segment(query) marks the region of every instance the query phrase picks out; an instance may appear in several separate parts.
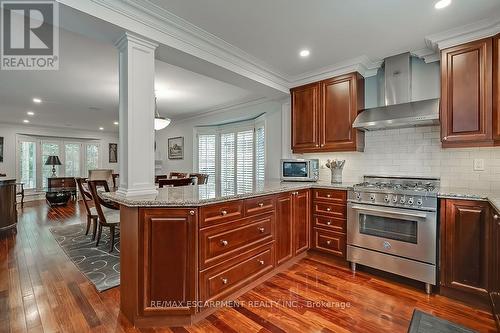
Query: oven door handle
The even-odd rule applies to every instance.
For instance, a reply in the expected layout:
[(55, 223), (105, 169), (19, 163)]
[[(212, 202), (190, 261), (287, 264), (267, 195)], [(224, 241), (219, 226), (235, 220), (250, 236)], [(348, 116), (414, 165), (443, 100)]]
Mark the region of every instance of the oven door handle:
[(352, 209), (357, 210), (380, 213), (386, 214), (390, 214), (396, 216), (396, 215), (403, 216), (413, 217), (418, 218), (425, 219), (427, 218), (427, 214), (410, 213), (404, 212), (396, 212), (371, 208), (369, 208), (361, 206), (354, 205), (353, 204)]

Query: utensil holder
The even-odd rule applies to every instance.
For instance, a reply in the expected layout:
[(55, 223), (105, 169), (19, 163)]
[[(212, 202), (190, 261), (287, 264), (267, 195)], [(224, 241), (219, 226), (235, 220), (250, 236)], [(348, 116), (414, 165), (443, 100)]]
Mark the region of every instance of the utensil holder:
[(331, 183), (334, 184), (342, 183), (342, 176), (343, 168), (332, 168), (331, 171)]

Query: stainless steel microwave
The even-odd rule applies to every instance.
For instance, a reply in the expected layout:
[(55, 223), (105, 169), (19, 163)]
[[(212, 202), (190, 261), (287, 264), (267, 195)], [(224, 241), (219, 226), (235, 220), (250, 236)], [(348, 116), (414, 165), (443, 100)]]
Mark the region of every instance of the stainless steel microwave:
[(319, 159), (282, 159), (280, 164), (281, 166), (280, 176), (282, 181), (318, 181), (319, 177)]

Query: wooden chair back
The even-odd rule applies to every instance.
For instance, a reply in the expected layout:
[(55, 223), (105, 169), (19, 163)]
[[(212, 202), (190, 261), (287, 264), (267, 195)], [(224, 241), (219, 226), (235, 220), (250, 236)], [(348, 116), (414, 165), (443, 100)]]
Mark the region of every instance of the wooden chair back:
[(207, 174), (195, 173), (191, 173), (190, 172), (189, 177), (196, 177), (197, 179), (197, 184), (207, 184), (208, 182), (209, 175)]
[(92, 215), (90, 211), (90, 207), (89, 205), (92, 200), (92, 196), (90, 192), (83, 187), (84, 179), (82, 178), (76, 178), (76, 181), (79, 192), (80, 191), (82, 199), (84, 203), (85, 208), (88, 216)]
[(104, 188), (105, 193), (106, 192), (110, 192), (109, 186), (107, 181), (105, 180), (89, 180), (88, 183), (97, 213), (98, 213), (99, 223), (103, 225), (104, 226), (109, 226), (109, 225), (106, 221), (106, 220), (102, 207), (105, 203), (103, 199), (99, 196), (98, 188), (100, 187)]
[(89, 175), (88, 180), (92, 181), (97, 180), (104, 180), (108, 182), (108, 188), (113, 186), (114, 184), (113, 174), (113, 170), (109, 169), (96, 169), (92, 170), (89, 170)]
[(119, 179), (119, 175), (118, 173), (114, 173), (112, 174), (113, 186), (115, 188), (117, 188), (117, 179)]
[(170, 172), (169, 177), (171, 179), (175, 179), (186, 178), (188, 177), (188, 173), (176, 172)]
[(173, 179), (165, 179), (161, 178), (158, 183), (160, 188), (162, 188), (166, 186), (169, 187), (175, 187), (182, 186), (195, 185), (196, 181), (195, 177), (191, 178), (187, 178)]

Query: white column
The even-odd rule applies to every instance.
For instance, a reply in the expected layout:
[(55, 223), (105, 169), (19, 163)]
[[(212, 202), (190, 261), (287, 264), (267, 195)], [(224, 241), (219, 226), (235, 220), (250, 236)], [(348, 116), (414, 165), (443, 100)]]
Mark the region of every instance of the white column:
[(115, 44), (119, 51), (119, 141), (120, 145), (119, 162), (120, 172), (118, 194), (129, 197), (133, 196), (157, 194), (154, 183), (155, 171), (154, 142), (155, 138), (154, 127), (154, 87), (155, 65), (155, 50), (158, 44), (139, 36), (128, 33), (125, 33)]

